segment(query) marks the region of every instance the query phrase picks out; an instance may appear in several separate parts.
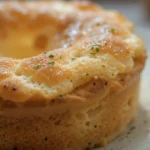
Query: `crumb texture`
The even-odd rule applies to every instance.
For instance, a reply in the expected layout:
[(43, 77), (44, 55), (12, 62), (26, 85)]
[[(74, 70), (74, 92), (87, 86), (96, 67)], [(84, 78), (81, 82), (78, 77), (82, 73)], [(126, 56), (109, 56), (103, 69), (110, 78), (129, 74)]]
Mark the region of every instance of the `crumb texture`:
[(131, 84), (121, 92), (115, 94), (114, 92), (110, 92), (102, 98), (96, 97), (99, 95), (93, 96), (92, 102), (88, 104), (84, 104), (84, 108), (78, 107), (74, 103), (75, 110), (69, 107), (63, 111), (59, 108), (59, 111), (53, 114), (50, 112), (46, 118), (37, 116), (27, 116), (21, 117), (13, 116), (0, 116), (0, 149), (6, 150), (11, 149), (24, 150), (28, 149), (29, 150), (86, 150), (95, 147), (103, 146), (126, 129), (127, 126), (136, 116), (138, 96), (139, 78)]

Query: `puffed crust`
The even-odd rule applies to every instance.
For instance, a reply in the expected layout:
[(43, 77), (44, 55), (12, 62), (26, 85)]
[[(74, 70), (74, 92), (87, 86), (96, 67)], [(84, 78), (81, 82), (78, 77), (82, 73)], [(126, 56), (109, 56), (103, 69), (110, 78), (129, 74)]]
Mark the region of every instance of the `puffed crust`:
[(55, 31), (49, 42), (54, 41), (49, 51), (35, 56), (22, 59), (15, 59), (4, 57), (0, 57), (0, 95), (2, 103), (9, 101), (14, 103), (17, 105), (23, 105), (32, 102), (33, 105), (39, 104), (45, 105), (49, 104), (53, 99), (57, 99), (61, 96), (71, 93), (77, 88), (89, 82), (96, 77), (102, 77), (108, 80), (114, 81), (121, 85), (118, 79), (125, 75), (128, 76), (132, 72), (135, 67), (142, 69), (146, 58), (145, 49), (141, 40), (132, 32), (133, 28), (132, 23), (125, 19), (124, 16), (117, 12), (113, 11), (107, 11), (100, 7), (90, 2), (51, 2), (6, 2), (0, 3), (0, 26), (1, 34), (0, 38), (1, 40), (0, 44), (4, 44), (4, 40), (9, 43), (10, 36), (13, 36), (19, 40), (18, 33), (23, 35), (27, 34), (29, 37), (30, 33), (37, 34), (37, 31), (45, 30), (51, 37), (51, 32)]
[(0, 86), (0, 149), (29, 150), (88, 150), (94, 147), (103, 146), (113, 139), (125, 130), (129, 124), (136, 118), (136, 112), (137, 112), (140, 75), (144, 67), (146, 56), (146, 52), (143, 42), (133, 33), (133, 24), (129, 21), (119, 12), (106, 10), (95, 4), (87, 1), (81, 2), (46, 1), (28, 2), (9, 2), (0, 2)]

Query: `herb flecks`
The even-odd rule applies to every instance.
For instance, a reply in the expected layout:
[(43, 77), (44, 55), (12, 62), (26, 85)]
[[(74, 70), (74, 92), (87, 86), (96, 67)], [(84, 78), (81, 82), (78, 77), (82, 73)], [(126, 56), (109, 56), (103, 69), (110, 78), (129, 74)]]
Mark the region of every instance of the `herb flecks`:
[(42, 66), (40, 64), (38, 64), (34, 66), (33, 65), (33, 69), (38, 69)]
[(54, 58), (54, 56), (55, 55), (51, 54), (50, 53), (49, 58)]
[(54, 61), (50, 61), (48, 64), (53, 66), (55, 63)]
[(85, 76), (89, 76), (89, 73), (85, 73)]
[(75, 60), (77, 58), (74, 56), (70, 59)]
[(113, 28), (112, 28), (109, 30), (113, 33), (115, 33), (115, 29)]
[(100, 49), (99, 46), (101, 45), (95, 44), (93, 46), (92, 44), (91, 50), (93, 50), (98, 53)]
[(92, 53), (94, 52), (90, 53), (91, 55), (95, 56), (96, 53)]

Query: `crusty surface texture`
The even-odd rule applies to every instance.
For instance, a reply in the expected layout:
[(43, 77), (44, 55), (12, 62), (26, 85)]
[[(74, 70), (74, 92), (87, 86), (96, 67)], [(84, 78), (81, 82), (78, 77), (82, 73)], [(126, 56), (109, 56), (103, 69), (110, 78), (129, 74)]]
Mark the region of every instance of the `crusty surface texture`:
[(11, 149), (18, 150), (88, 150), (94, 147), (103, 146), (126, 129), (128, 124), (136, 117), (138, 99), (140, 76), (145, 64), (146, 54), (143, 42), (133, 33), (133, 24), (118, 12), (106, 10), (90, 2), (86, 2), (38, 1), (20, 2), (0, 2), (0, 101), (0, 149), (5, 150)]
[(1, 106), (6, 107), (18, 107), (25, 106), (29, 107), (38, 106), (50, 106), (54, 100), (57, 101), (57, 104), (68, 103), (91, 100), (89, 98), (83, 99), (79, 96), (76, 98), (68, 99), (63, 101), (63, 96), (73, 92), (73, 91), (96, 78), (102, 78), (108, 81), (117, 83), (113, 84), (120, 89), (128, 84), (129, 79), (136, 74), (138, 74), (142, 71), (146, 57), (145, 49), (142, 41), (137, 36), (133, 34), (133, 27), (132, 23), (125, 19), (120, 13), (113, 11), (107, 11), (100, 7), (90, 2), (63, 2), (59, 1), (43, 2), (14, 2), (0, 2), (0, 46), (1, 50), (0, 65), (0, 88)]

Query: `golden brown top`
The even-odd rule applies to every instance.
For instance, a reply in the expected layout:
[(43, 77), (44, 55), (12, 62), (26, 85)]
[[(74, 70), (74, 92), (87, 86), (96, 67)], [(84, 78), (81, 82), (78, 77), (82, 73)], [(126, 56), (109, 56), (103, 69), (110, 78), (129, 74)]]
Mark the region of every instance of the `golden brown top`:
[(43, 101), (47, 103), (55, 98), (65, 95), (72, 92), (77, 88), (89, 82), (97, 77), (102, 77), (108, 80), (113, 80), (118, 81), (119, 78), (124, 75), (130, 74), (137, 64), (141, 68), (139, 72), (142, 70), (146, 58), (145, 49), (142, 42), (132, 31), (133, 28), (132, 23), (125, 19), (120, 13), (112, 11), (107, 11), (100, 7), (92, 3), (88, 2), (50, 2), (43, 2), (7, 2), (0, 3), (0, 55), (3, 57), (0, 57), (0, 92), (1, 102), (8, 101), (12, 101), (18, 103), (18, 104), (31, 101)]

